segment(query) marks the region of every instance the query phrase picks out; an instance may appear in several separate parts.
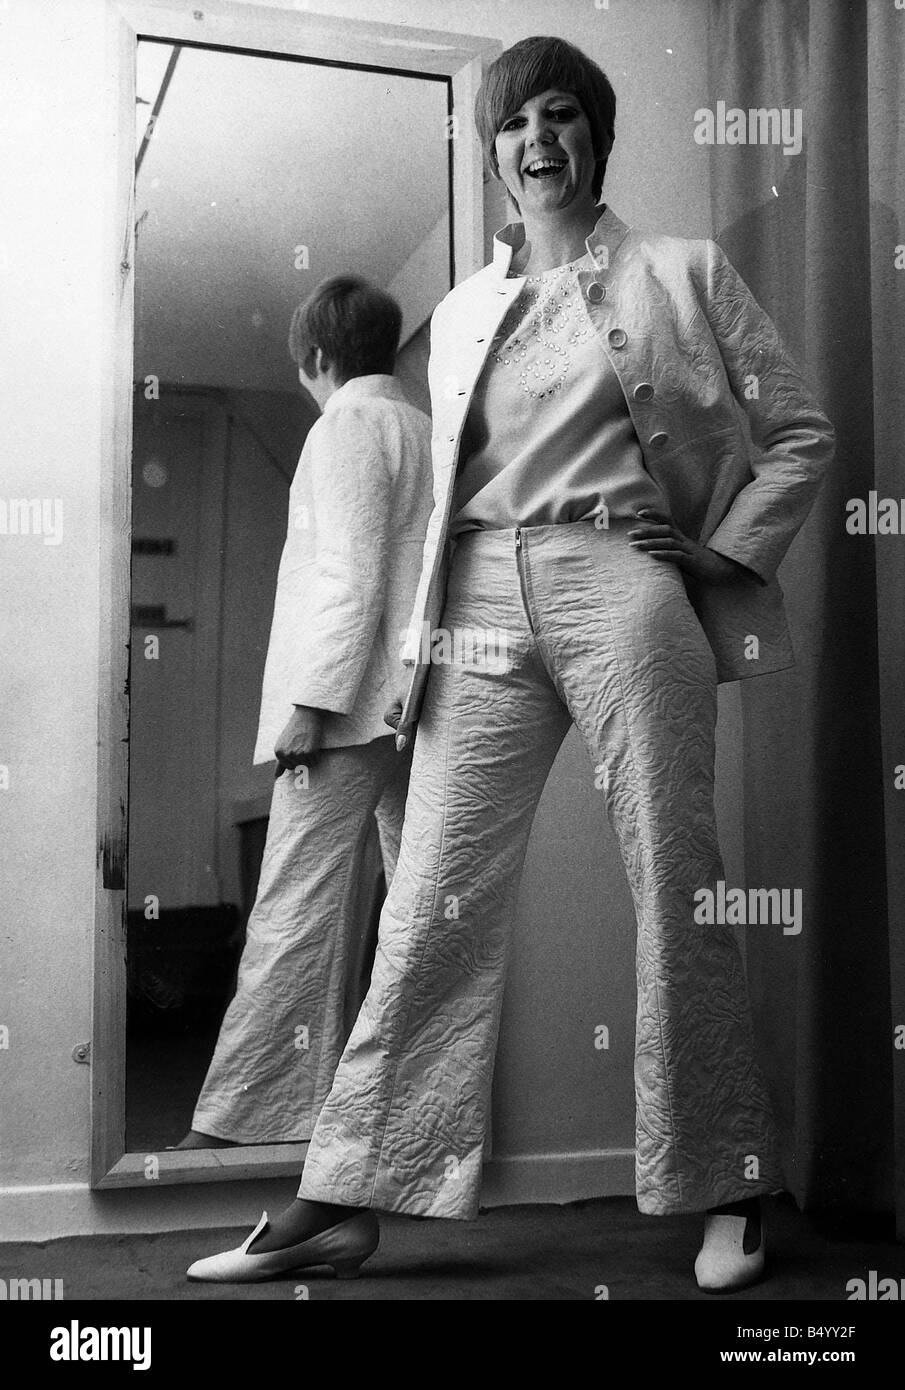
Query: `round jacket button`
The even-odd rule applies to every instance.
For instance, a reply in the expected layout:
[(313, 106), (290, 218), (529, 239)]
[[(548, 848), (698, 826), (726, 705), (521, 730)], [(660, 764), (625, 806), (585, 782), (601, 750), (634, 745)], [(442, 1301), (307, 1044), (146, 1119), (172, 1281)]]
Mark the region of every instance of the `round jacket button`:
[(596, 281), (592, 281), (589, 285), (587, 291), (587, 297), (590, 302), (599, 303), (605, 299), (606, 293), (605, 286)]
[(657, 431), (649, 438), (649, 445), (653, 447), (660, 447), (667, 442), (669, 435), (664, 431)]
[(608, 336), (608, 341), (613, 348), (619, 349), (625, 346), (627, 339), (625, 331), (620, 328), (614, 328), (609, 331)]
[(647, 382), (643, 382), (634, 387), (633, 396), (636, 401), (648, 401), (654, 396), (654, 390), (652, 384)]

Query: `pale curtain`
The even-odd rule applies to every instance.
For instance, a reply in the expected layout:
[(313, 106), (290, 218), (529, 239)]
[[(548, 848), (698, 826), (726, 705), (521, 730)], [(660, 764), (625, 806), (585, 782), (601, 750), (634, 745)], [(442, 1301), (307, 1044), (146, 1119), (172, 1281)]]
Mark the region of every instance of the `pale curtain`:
[(875, 491), (882, 497), (905, 498), (905, 268), (895, 268), (905, 257), (905, 13), (893, 0), (709, 0), (709, 106), (802, 108), (803, 152), (785, 156), (780, 145), (715, 145), (710, 152), (714, 233), (779, 328), (839, 433), (833, 476), (780, 571), (796, 642), (798, 671), (743, 682), (745, 854), (748, 885), (803, 888), (804, 928), (797, 938), (767, 926), (747, 928), (748, 968), (760, 1039), (783, 1128), (789, 1186), (802, 1206), (891, 1209), (897, 1196), (901, 1236), (905, 1231), (905, 1052), (895, 1046), (895, 1025), (905, 1022), (905, 790), (895, 789), (895, 767), (905, 763), (905, 536), (855, 536), (846, 532), (846, 501)]

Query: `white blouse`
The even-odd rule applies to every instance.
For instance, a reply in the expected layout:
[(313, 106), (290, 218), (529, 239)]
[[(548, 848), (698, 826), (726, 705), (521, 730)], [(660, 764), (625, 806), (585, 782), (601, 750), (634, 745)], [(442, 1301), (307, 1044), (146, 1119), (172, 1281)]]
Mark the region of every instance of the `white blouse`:
[(492, 529), (573, 522), (603, 513), (613, 517), (633, 517), (639, 508), (651, 505), (669, 513), (665, 496), (647, 471), (620, 385), (586, 311), (576, 271), (594, 264), (588, 255), (577, 261), (530, 277), (500, 325), (472, 399), (465, 425), (453, 506), (451, 534), (473, 529)]

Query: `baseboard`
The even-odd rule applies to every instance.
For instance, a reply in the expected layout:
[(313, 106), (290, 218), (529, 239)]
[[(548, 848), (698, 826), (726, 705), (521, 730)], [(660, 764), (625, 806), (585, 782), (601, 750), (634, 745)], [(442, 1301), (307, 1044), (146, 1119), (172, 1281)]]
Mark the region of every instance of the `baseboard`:
[(104, 1234), (149, 1234), (184, 1229), (243, 1226), (256, 1222), (262, 1210), (278, 1211), (290, 1202), (299, 1181), (286, 1178), (167, 1186), (154, 1189), (136, 1188), (93, 1191), (85, 1184), (0, 1189), (0, 1229), (3, 1241), (25, 1241), (42, 1242), (62, 1237)]
[[(61, 1237), (106, 1234), (148, 1234), (177, 1230), (253, 1225), (264, 1208), (272, 1212), (285, 1206), (296, 1192), (296, 1179), (272, 1179), (93, 1191), (85, 1183), (0, 1188), (0, 1238), (5, 1242), (20, 1241), (43, 1242)], [(609, 1150), (569, 1154), (494, 1156), (485, 1167), (481, 1205), (489, 1207), (529, 1203), (562, 1203), (602, 1196), (631, 1195), (634, 1191), (634, 1155), (632, 1150)]]
[(634, 1149), (610, 1150), (585, 1152), (511, 1156), (493, 1156), (484, 1166), (481, 1202), (484, 1207), (545, 1203), (560, 1204), (597, 1197), (635, 1195)]

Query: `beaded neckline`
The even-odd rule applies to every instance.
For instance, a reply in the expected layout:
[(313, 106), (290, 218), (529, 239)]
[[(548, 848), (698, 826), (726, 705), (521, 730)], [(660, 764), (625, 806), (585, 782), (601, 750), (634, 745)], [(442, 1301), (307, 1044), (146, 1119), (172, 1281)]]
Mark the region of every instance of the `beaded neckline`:
[(509, 271), (506, 278), (523, 278), (529, 283), (541, 283), (553, 277), (557, 277), (576, 271), (586, 258), (583, 254), (582, 256), (573, 261), (532, 275), (523, 276), (518, 272)]

